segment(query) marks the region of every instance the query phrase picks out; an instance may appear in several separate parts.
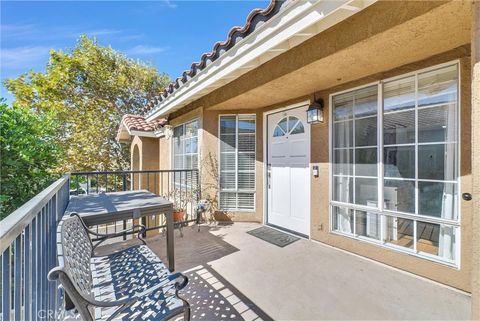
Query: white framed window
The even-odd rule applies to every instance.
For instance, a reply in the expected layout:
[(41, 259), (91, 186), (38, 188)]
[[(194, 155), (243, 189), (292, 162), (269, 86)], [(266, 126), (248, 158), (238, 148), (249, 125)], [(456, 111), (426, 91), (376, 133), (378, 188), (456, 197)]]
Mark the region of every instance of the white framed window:
[(222, 210), (251, 211), (255, 209), (255, 165), (256, 143), (256, 115), (221, 115), (219, 118), (219, 156), (219, 208)]
[(174, 127), (173, 132), (173, 169), (198, 169), (198, 120), (194, 120)]
[(459, 63), (449, 63), (386, 80), (357, 89), (331, 95), (332, 112), (331, 171), (331, 231), (378, 244), (458, 267), (460, 254), (459, 181)]
[[(172, 168), (175, 170), (181, 170), (198, 169), (198, 152), (199, 148), (198, 143), (198, 119), (190, 121), (174, 127), (172, 141)], [(183, 186), (191, 187), (192, 181), (198, 177), (189, 172), (184, 171), (180, 172), (174, 172), (172, 179), (176, 187)]]

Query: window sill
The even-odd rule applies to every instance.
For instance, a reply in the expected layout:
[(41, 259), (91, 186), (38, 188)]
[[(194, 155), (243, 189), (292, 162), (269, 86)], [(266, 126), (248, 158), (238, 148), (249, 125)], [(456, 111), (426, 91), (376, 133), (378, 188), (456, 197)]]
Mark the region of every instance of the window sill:
[(460, 265), (455, 262), (447, 260), (443, 260), (436, 256), (431, 255), (427, 253), (422, 252), (416, 253), (406, 248), (402, 248), (401, 246), (397, 246), (372, 239), (369, 239), (364, 237), (356, 236), (352, 234), (345, 234), (334, 230), (330, 230), (330, 233), (339, 236), (344, 237), (358, 241), (367, 243), (381, 247), (388, 250), (393, 250), (399, 253), (409, 255), (443, 265), (460, 271)]

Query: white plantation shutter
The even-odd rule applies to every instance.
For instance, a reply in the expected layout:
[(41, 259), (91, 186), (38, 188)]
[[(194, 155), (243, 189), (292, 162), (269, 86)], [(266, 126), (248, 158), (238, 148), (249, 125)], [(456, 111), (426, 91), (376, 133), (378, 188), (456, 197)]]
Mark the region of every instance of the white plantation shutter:
[(220, 116), (220, 208), (223, 210), (254, 210), (255, 183), (255, 153), (256, 143), (255, 130), (256, 128), (255, 115)]

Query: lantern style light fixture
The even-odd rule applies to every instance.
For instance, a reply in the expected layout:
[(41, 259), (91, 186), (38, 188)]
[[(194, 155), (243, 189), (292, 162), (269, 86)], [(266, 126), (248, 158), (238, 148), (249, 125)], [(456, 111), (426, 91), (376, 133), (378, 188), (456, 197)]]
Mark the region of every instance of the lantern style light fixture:
[(173, 126), (169, 125), (164, 125), (164, 127), (162, 128), (164, 128), (163, 132), (165, 136), (166, 139), (168, 140), (172, 138), (173, 136)]
[(322, 123), (324, 122), (324, 116), (323, 109), (324, 105), (322, 99), (316, 100), (314, 95), (314, 99), (307, 110), (307, 121), (309, 124)]

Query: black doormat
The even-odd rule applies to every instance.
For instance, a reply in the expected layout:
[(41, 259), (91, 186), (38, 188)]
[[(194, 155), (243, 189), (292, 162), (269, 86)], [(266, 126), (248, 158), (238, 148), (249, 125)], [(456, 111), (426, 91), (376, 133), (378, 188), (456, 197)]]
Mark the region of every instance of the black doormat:
[(249, 234), (259, 238), (270, 243), (280, 247), (284, 247), (300, 239), (299, 238), (277, 230), (264, 226), (246, 232)]

